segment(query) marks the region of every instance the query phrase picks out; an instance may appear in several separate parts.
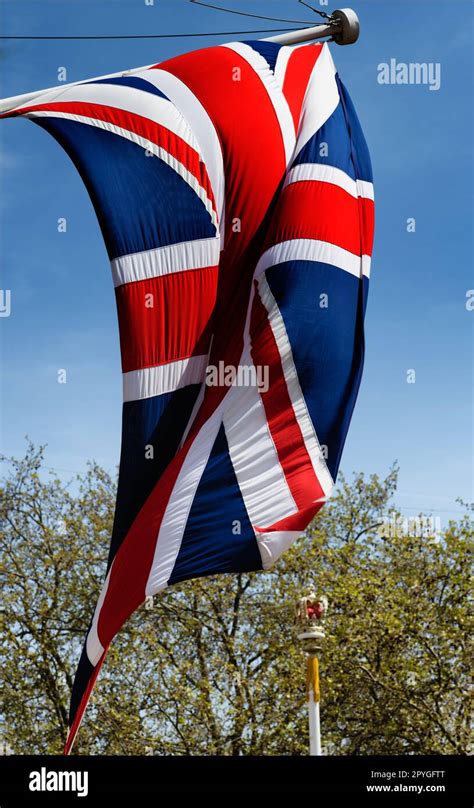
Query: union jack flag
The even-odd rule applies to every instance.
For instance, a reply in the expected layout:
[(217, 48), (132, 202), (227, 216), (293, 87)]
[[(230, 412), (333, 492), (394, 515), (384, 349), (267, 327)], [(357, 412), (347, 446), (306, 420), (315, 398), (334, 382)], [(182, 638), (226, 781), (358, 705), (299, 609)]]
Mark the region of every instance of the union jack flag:
[[(106, 577), (86, 639), (73, 690), (67, 752), (71, 747), (111, 639), (146, 598), (177, 582), (199, 576), (270, 568), (306, 527), (331, 493), (359, 386), (364, 356), (363, 326), (373, 235), (373, 190), (370, 157), (353, 105), (337, 74), (327, 43), (290, 47), (264, 41), (238, 42), (185, 54), (130, 75), (93, 80), (50, 92), (8, 114), (29, 117), (53, 135), (70, 155), (89, 191), (110, 258), (118, 312), (123, 376), (123, 432), (116, 511)], [(257, 371), (243, 383), (240, 368)], [(209, 383), (209, 368), (217, 369), (217, 382)]]

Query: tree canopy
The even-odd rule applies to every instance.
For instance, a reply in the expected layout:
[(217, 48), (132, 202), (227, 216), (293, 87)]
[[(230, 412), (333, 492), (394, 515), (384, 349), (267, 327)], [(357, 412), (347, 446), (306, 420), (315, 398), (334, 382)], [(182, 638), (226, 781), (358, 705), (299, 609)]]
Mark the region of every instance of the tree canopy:
[[(304, 656), (296, 638), (294, 605), (311, 588), (329, 599), (325, 646), (321, 661), (323, 747), (326, 754), (456, 754), (469, 752), (469, 700), (468, 610), (472, 540), (471, 510), (438, 533), (419, 520), (408, 530), (396, 529), (396, 511), (390, 504), (397, 485), (396, 466), (383, 479), (356, 474), (351, 480), (340, 478), (335, 494), (300, 540), (284, 556), (272, 571), (198, 579), (175, 586), (142, 606), (113, 642), (75, 746), (75, 752), (95, 754), (307, 754), (308, 743), (305, 696)], [(1, 739), (14, 753), (60, 753), (66, 736), (69, 696), (75, 669), (104, 575), (115, 502), (115, 480), (95, 463), (70, 486), (42, 470), (43, 450), (30, 444), (24, 458), (14, 460), (0, 487), (0, 549), (3, 594), (1, 664), (4, 697)]]

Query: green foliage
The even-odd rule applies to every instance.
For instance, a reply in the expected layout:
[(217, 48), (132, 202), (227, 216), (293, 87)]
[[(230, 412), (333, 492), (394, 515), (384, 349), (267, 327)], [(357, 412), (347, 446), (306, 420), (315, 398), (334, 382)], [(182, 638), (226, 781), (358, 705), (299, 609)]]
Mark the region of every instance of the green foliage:
[[(304, 662), (294, 626), (294, 603), (311, 587), (329, 598), (327, 637), (321, 664), (323, 741), (328, 754), (467, 753), (469, 741), (468, 599), (472, 525), (468, 515), (449, 526), (442, 535), (407, 535), (384, 529), (398, 474), (394, 468), (385, 480), (356, 475), (350, 483), (342, 478), (335, 494), (303, 538), (292, 547), (271, 572), (199, 579), (174, 587), (138, 610), (112, 645), (75, 747), (78, 753), (133, 754), (306, 754), (308, 744), (304, 686)], [(3, 592), (1, 670), (4, 687), (2, 739), (16, 753), (60, 753), (65, 738), (70, 687), (85, 633), (103, 578), (114, 510), (115, 482), (95, 464), (77, 480), (74, 490), (41, 472), (43, 451), (30, 445), (24, 460), (16, 461), (0, 490), (0, 547)]]

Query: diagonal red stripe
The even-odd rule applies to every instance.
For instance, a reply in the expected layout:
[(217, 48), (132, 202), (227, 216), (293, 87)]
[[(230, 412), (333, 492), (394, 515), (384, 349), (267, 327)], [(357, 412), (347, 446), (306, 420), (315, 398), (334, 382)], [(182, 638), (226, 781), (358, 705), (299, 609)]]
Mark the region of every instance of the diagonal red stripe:
[(51, 112), (62, 112), (84, 116), (120, 127), (142, 137), (149, 142), (162, 148), (182, 164), (197, 180), (204, 189), (215, 210), (216, 205), (207, 170), (197, 151), (191, 147), (188, 143), (165, 127), (149, 119), (132, 112), (101, 104), (82, 102), (64, 101), (26, 107), (17, 112), (12, 116), (40, 111)]
[(64, 749), (64, 755), (69, 755), (79, 728), (96, 680), (99, 674), (107, 653), (107, 648), (106, 648), (97, 663), (88, 681), (72, 724), (70, 728)]
[(251, 320), (252, 357), (255, 365), (269, 368), (269, 389), (261, 394), (270, 432), (290, 490), (298, 509), (303, 509), (310, 503), (324, 496), (324, 492), (317, 478), (294, 411), (285, 379), (278, 346), (268, 318), (268, 313), (260, 298), (257, 283), (253, 304)]

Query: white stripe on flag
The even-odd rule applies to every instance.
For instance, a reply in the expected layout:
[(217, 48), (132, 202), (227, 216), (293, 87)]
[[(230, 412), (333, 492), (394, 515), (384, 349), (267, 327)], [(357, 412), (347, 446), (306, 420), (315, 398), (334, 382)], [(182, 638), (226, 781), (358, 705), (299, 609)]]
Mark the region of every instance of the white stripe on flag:
[[(280, 127), (284, 145), (287, 166), (289, 165), (294, 153), (296, 140), (294, 122), (289, 106), (274, 75), (264, 57), (248, 45), (242, 42), (236, 42), (220, 46), (233, 50), (243, 58), (253, 69), (259, 77), (267, 93), (274, 108)], [(261, 159), (266, 159), (264, 154)]]
[[(192, 504), (222, 422), (226, 430), (231, 460), (250, 520), (255, 524), (270, 524), (295, 512), (296, 506), (290, 492), (271, 437), (260, 397), (257, 388), (232, 387), (214, 412), (195, 437), (182, 466), (166, 509), (156, 542), (154, 557), (146, 587), (146, 596), (155, 594), (167, 586), (178, 556)], [(242, 359), (240, 365), (250, 364), (251, 360)]]
[(297, 421), (316, 476), (327, 498), (335, 485), (326, 463), (302, 392), (293, 357), (291, 346), (283, 319), (265, 276), (261, 275), (258, 282), (259, 292), (262, 302), (268, 313), (268, 319), (274, 335), (280, 355), (284, 377)]
[(305, 181), (316, 181), (323, 182), (335, 185), (342, 189), (355, 198), (359, 197), (374, 200), (373, 184), (369, 182), (353, 179), (345, 172), (338, 168), (324, 164), (303, 163), (295, 166), (288, 173), (284, 183), (284, 188), (293, 183)]
[[(232, 387), (226, 398), (223, 420), (231, 461), (251, 524), (255, 527), (272, 524), (296, 512), (297, 507), (289, 487), (272, 438), (260, 393), (255, 387)], [(250, 327), (255, 288), (252, 283), (244, 331), (244, 346), (239, 365), (252, 367)]]
[(217, 215), (212, 202), (204, 189), (194, 175), (186, 169), (184, 165), (164, 149), (144, 138), (134, 132), (101, 120), (71, 113), (47, 111), (35, 111), (24, 114), (28, 117), (43, 117), (64, 118), (95, 127), (118, 135), (134, 143), (158, 157), (176, 172), (194, 191), (203, 203), (210, 216), (214, 226), (218, 229)]
[(153, 84), (167, 96), (181, 113), (191, 128), (196, 139), (205, 164), (215, 198), (220, 226), (221, 238), (223, 243), (225, 224), (225, 209), (224, 205), (225, 187), (225, 179), (221, 144), (212, 120), (199, 100), (185, 84), (171, 73), (161, 69), (153, 68), (137, 74)]
[(274, 565), (279, 558), (302, 534), (304, 530), (296, 531), (277, 531), (259, 534), (257, 538), (259, 550), (261, 555), (263, 569), (268, 570)]
[(101, 610), (107, 593), (114, 561), (111, 566), (101, 590), (99, 598), (97, 602), (90, 630), (89, 630), (86, 641), (86, 650), (88, 658), (92, 665), (95, 666), (105, 650), (100, 641), (98, 634), (98, 622)]
[(276, 245), (270, 248), (263, 254), (258, 263), (255, 272), (255, 277), (258, 278), (261, 274), (271, 267), (288, 261), (297, 260), (315, 261), (327, 264), (342, 269), (355, 276), (360, 278), (362, 269), (362, 274), (368, 277), (370, 276), (370, 257), (365, 254), (361, 257), (331, 243), (312, 239), (292, 239)]
[[(226, 403), (223, 419), (231, 460), (250, 521), (254, 527), (272, 524), (294, 513), (298, 510), (290, 490), (271, 435), (262, 401), (257, 387), (233, 387)], [(241, 359), (242, 365), (253, 365), (251, 359), (245, 361)]]
[[(199, 148), (195, 137), (186, 120), (169, 101), (155, 94), (147, 93), (141, 90), (123, 85), (86, 83), (53, 91), (40, 96), (35, 102), (27, 102), (23, 107), (33, 106), (37, 104), (46, 104), (67, 102), (72, 103), (76, 102), (96, 104), (112, 107), (141, 116), (169, 130), (181, 138), (198, 152)], [(141, 74), (135, 74), (146, 79), (146, 70)], [(22, 107), (17, 108), (21, 112)]]
[(182, 242), (165, 246), (154, 249), (122, 256), (111, 261), (111, 265), (114, 287), (127, 283), (149, 279), (173, 273), (196, 269), (218, 266), (220, 255), (220, 238), (218, 237)]
[(203, 383), (205, 377), (208, 358), (206, 354), (183, 359), (164, 364), (127, 372), (123, 374), (123, 398), (124, 402), (140, 400), (171, 392), (191, 384)]
[(374, 187), (372, 182), (365, 181), (358, 179), (356, 180), (357, 188), (357, 193), (359, 197), (374, 200)]
[(300, 125), (295, 152), (297, 155), (311, 138), (331, 116), (340, 102), (338, 87), (335, 79), (336, 71), (328, 45), (325, 43), (312, 71), (305, 95), (300, 121)]
[(166, 508), (157, 538), (153, 560), (146, 586), (146, 596), (153, 595), (166, 588), (178, 556), (189, 516), (199, 483), (206, 467), (213, 446), (222, 422), (222, 409), (223, 401), (220, 406), (215, 410), (197, 434), (189, 449), (174, 486)]
[(297, 48), (289, 46), (282, 46), (279, 51), (277, 57), (274, 72), (275, 81), (282, 92), (284, 84), (289, 61), (292, 54)]

